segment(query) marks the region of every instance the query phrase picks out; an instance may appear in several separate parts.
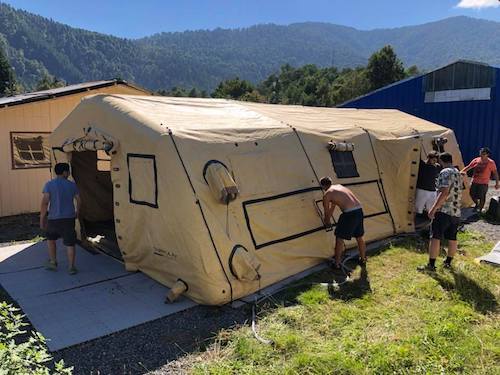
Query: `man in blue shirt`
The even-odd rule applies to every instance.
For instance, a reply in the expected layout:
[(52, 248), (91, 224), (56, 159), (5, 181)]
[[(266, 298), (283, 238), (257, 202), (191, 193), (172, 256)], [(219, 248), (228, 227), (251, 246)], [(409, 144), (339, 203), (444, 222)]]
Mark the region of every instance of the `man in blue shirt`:
[(43, 195), (41, 204), (40, 221), (40, 228), (46, 232), (49, 256), (49, 261), (46, 268), (50, 270), (57, 270), (56, 247), (56, 240), (62, 237), (64, 245), (67, 247), (67, 252), (70, 274), (76, 274), (77, 270), (75, 266), (75, 246), (76, 242), (75, 219), (79, 215), (80, 203), (80, 198), (77, 186), (74, 182), (68, 180), (70, 173), (69, 165), (66, 163), (57, 163), (54, 170), (57, 177), (46, 183), (42, 191)]

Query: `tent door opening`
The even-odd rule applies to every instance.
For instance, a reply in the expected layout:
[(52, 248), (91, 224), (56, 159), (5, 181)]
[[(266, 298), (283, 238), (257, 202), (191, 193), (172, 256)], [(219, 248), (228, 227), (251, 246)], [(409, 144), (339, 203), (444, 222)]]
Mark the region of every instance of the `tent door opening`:
[(117, 242), (114, 221), (113, 198), (113, 187), (110, 172), (110, 157), (105, 151), (101, 150), (91, 151), (72, 152), (71, 162), (72, 170), (72, 174), (80, 192), (81, 200), (80, 224), (82, 241), (84, 245), (97, 249), (105, 253), (118, 259), (122, 260), (122, 256)]

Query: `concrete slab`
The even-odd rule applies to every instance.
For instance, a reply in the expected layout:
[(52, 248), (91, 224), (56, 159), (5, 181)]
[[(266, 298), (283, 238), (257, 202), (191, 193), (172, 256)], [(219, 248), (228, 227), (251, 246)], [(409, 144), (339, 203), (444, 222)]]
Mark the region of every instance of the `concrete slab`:
[(39, 242), (27, 247), (18, 246), (14, 249), (4, 248), (0, 249), (1, 254), (10, 250), (11, 255), (0, 262), (0, 282), (13, 298), (17, 300), (30, 296), (48, 294), (114, 278), (128, 274), (122, 264), (111, 258), (102, 254), (91, 254), (77, 245), (76, 252), (76, 262), (79, 273), (75, 275), (69, 275), (67, 271), (68, 267), (66, 253), (62, 243), (58, 243), (58, 270), (54, 272), (44, 270), (44, 263), (48, 260), (46, 242)]
[(173, 304), (163, 304), (168, 289), (141, 273), (135, 273), (107, 281), (66, 291), (58, 292), (48, 295), (34, 296), (18, 301), (34, 327), (48, 339), (48, 346), (51, 351), (57, 350), (100, 337), (181, 311), (192, 307), (196, 304), (187, 298), (181, 298)]
[(477, 258), (478, 261), (486, 262), (497, 266), (500, 266), (500, 240), (494, 247), (491, 252), (481, 257)]
[(18, 303), (37, 331), (43, 334), (51, 351), (57, 350), (97, 338), (187, 309), (197, 304), (186, 298), (181, 298), (173, 304), (164, 304), (164, 299), (169, 289), (141, 273), (129, 273), (125, 271), (123, 264), (108, 256), (101, 254), (94, 255), (79, 247), (77, 249), (77, 266), (80, 272), (72, 277), (66, 273), (67, 263), (62, 244), (59, 256), (59, 270), (55, 272), (45, 270), (42, 265), (46, 260), (46, 242), (33, 244), (17, 245), (0, 248), (0, 283)]

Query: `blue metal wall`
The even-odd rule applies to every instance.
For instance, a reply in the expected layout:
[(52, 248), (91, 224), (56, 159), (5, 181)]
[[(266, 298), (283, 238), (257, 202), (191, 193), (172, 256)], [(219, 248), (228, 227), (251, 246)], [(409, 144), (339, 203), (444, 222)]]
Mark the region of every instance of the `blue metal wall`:
[(500, 69), (496, 69), (496, 83), (491, 92), (491, 101), (467, 101), (436, 103), (424, 103), (423, 75), (391, 85), (344, 104), (339, 107), (352, 108), (378, 108), (397, 109), (449, 128), (453, 129), (458, 140), (465, 164), (477, 156), (480, 147), (487, 146), (492, 150), (492, 157), (500, 168)]

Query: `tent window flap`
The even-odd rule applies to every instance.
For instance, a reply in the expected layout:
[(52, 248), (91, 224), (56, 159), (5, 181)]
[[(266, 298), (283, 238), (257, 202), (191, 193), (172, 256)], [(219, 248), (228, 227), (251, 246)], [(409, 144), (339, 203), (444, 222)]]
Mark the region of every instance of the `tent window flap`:
[(357, 170), (357, 167), (353, 155), (353, 151), (343, 151), (329, 150), (334, 170), (338, 178), (351, 178), (360, 176)]
[(131, 203), (149, 206), (154, 208), (158, 208), (158, 195), (157, 172), (156, 160), (154, 155), (136, 154), (127, 154), (127, 163), (129, 171), (129, 198)]

